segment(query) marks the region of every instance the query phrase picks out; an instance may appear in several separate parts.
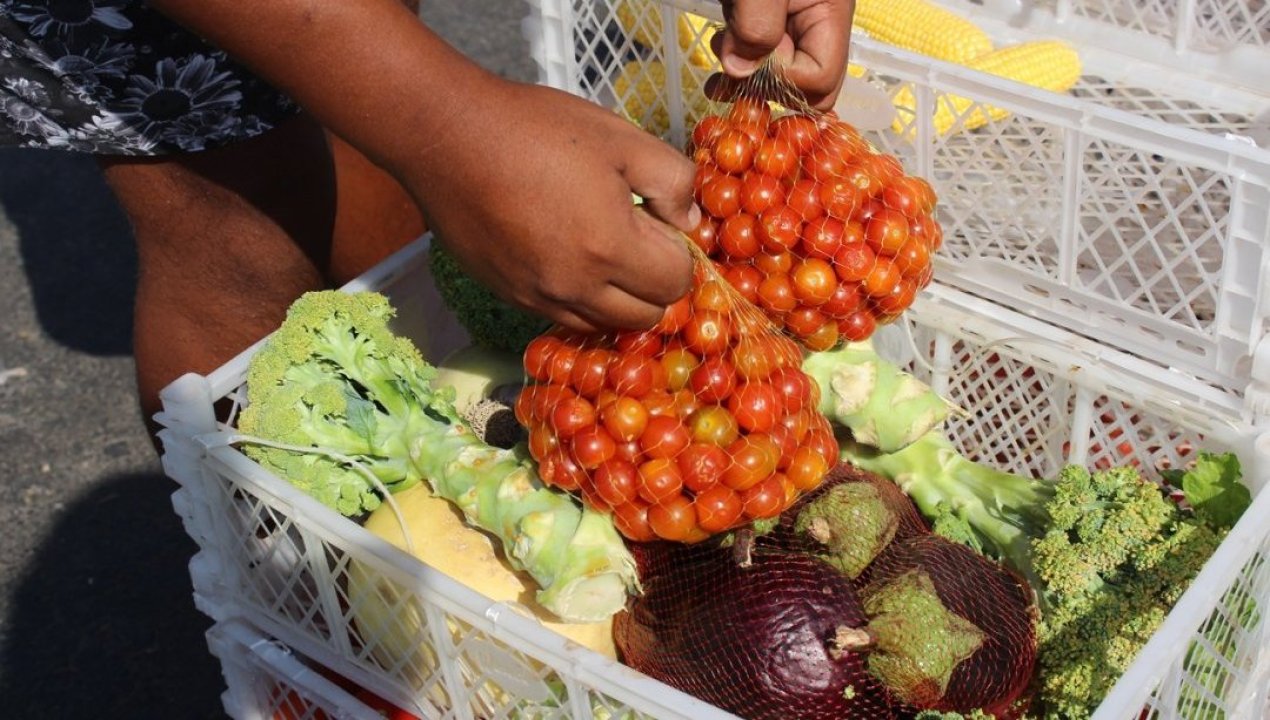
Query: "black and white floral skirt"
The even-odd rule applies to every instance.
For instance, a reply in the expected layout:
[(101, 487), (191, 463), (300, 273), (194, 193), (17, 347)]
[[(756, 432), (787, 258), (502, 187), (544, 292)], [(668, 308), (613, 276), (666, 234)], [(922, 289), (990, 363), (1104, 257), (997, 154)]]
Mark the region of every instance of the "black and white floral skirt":
[(160, 155), (202, 151), (259, 135), (298, 111), (291, 101), (221, 52), (147, 7), (141, 0), (0, 0), (0, 146), (51, 148), (110, 155)]

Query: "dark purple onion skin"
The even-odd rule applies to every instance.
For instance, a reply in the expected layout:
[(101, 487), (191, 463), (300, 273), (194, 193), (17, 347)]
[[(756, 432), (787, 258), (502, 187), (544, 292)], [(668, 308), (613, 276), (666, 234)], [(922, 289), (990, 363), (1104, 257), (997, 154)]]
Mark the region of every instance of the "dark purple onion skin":
[[(927, 706), (931, 709), (966, 713), (978, 707), (999, 717), (1009, 717), (1014, 705), (1023, 698), (1033, 675), (1036, 656), (1035, 613), (1031, 591), (1024, 580), (1003, 566), (980, 555), (968, 547), (932, 534), (894, 542), (881, 553), (869, 570), (868, 579), (873, 582), (881, 582), (898, 577), (911, 570), (921, 570), (929, 576), (943, 605), (980, 628), (985, 634), (984, 642), (974, 654), (956, 667), (942, 696)], [(860, 585), (863, 594), (868, 590)]]
[(868, 672), (863, 653), (831, 653), (830, 642), (840, 627), (862, 627), (866, 621), (854, 588), (847, 578), (827, 564), (806, 555), (755, 548), (750, 567), (739, 566), (730, 548), (660, 544), (637, 549), (644, 592), (614, 619), (614, 638), (622, 661), (637, 670), (748, 720), (839, 720), (850, 717), (865, 720), (897, 718), (892, 697)]
[(867, 483), (873, 485), (888, 508), (892, 510), (898, 521), (894, 541), (929, 533), (929, 527), (915, 506), (899, 486), (885, 478), (862, 470), (847, 463), (840, 463), (828, 473), (820, 485), (800, 498), (781, 514), (779, 522), (771, 531), (755, 539), (756, 545), (808, 553), (820, 552), (820, 548), (815, 542), (798, 534), (795, 530), (795, 524), (802, 509), (837, 485), (847, 483)]

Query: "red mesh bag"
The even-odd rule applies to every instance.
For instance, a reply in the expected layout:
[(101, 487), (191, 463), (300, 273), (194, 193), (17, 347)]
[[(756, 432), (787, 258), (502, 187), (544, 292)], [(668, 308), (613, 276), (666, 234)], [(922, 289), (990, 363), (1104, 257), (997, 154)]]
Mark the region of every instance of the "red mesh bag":
[[(690, 546), (676, 543), (631, 543), (644, 590), (614, 620), (614, 640), (623, 663), (745, 718), (906, 718), (926, 709), (967, 713), (979, 709), (1003, 718), (1017, 716), (1035, 667), (1035, 614), (1028, 589), (1017, 577), (968, 548), (931, 534), (902, 493), (891, 495), (888, 481), (844, 465), (836, 469), (822, 486), (784, 512), (773, 532), (755, 538), (747, 552), (738, 552), (739, 543), (720, 540)], [(816, 502), (850, 490), (847, 504), (834, 504), (835, 520), (846, 533), (857, 527), (866, 546), (873, 522), (857, 522), (856, 510), (874, 513), (881, 506), (893, 519), (888, 541), (869, 561), (867, 572), (851, 575), (817, 543), (808, 544), (797, 529), (809, 512), (817, 516)]]
[(694, 128), (690, 151), (697, 165), (696, 198), (706, 213), (691, 236), (746, 298), (763, 308), (775, 323), (812, 350), (830, 349), (843, 340), (861, 341), (906, 310), (932, 277), (931, 256), (942, 244), (942, 230), (934, 218), (935, 192), (924, 179), (906, 175), (898, 159), (875, 149), (851, 125), (807, 107), (797, 92), (782, 81), (772, 61), (739, 86), (733, 100), (723, 113), (704, 117)]
[(532, 341), (523, 358), (529, 383), (516, 402), (516, 416), (529, 431), (529, 449), (546, 484), (578, 493), (590, 507), (613, 513), (616, 527), (629, 539), (693, 542), (758, 519), (773, 518), (820, 482), (838, 459), (838, 445), (827, 419), (819, 412), (820, 388), (801, 370), (802, 350), (722, 278), (704, 255), (697, 254), (692, 291), (669, 308), (660, 323), (650, 330), (586, 335), (554, 330)]

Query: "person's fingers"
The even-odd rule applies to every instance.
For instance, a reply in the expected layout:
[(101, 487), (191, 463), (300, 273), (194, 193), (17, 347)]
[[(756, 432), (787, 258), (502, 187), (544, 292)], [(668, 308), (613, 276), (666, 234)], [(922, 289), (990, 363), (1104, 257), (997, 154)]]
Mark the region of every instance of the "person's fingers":
[(609, 285), (592, 294), (584, 304), (577, 305), (572, 311), (581, 322), (604, 331), (632, 329), (647, 329), (658, 323), (665, 314), (665, 305), (647, 302), (633, 295), (624, 289), (615, 285)]
[(849, 3), (825, 2), (808, 7), (791, 20), (791, 30), (797, 47), (784, 69), (786, 78), (803, 91), (811, 105), (824, 111), (831, 108), (843, 84), (848, 51), (851, 16)]
[(669, 145), (646, 134), (641, 134), (636, 144), (625, 150), (622, 174), (632, 191), (643, 198), (645, 209), (655, 217), (684, 232), (691, 232), (701, 220), (701, 212), (693, 197), (693, 186), (696, 170), (695, 163)]
[(629, 243), (612, 269), (612, 284), (639, 300), (664, 308), (687, 293), (691, 285), (693, 261), (688, 246), (689, 238), (642, 210), (633, 208)]
[(753, 73), (758, 67), (761, 60), (776, 48), (785, 36), (788, 16), (788, 0), (723, 0), (723, 7), (726, 23), (718, 53), (725, 73), (736, 78), (743, 78)]

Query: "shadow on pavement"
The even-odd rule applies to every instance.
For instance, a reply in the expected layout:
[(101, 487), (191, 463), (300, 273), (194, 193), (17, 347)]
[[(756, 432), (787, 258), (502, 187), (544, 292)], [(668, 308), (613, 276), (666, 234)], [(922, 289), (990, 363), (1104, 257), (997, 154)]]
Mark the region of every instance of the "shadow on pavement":
[(0, 152), (0, 205), (19, 233), (21, 254), (32, 292), (38, 323), (52, 339), (72, 349), (95, 355), (131, 355), (132, 309), (136, 281), (137, 263), (129, 226), (91, 158), (63, 152), (7, 149)]
[(176, 485), (162, 475), (136, 474), (106, 478), (62, 512), (20, 578), (11, 603), (11, 631), (7, 645), (0, 649), (0, 690), (5, 718), (93, 718), (103, 720), (146, 718), (223, 718), (219, 696), (224, 686), (217, 661), (209, 654), (203, 634), (211, 621), (194, 610), (186, 563), (197, 548), (185, 533), (168, 500)]

